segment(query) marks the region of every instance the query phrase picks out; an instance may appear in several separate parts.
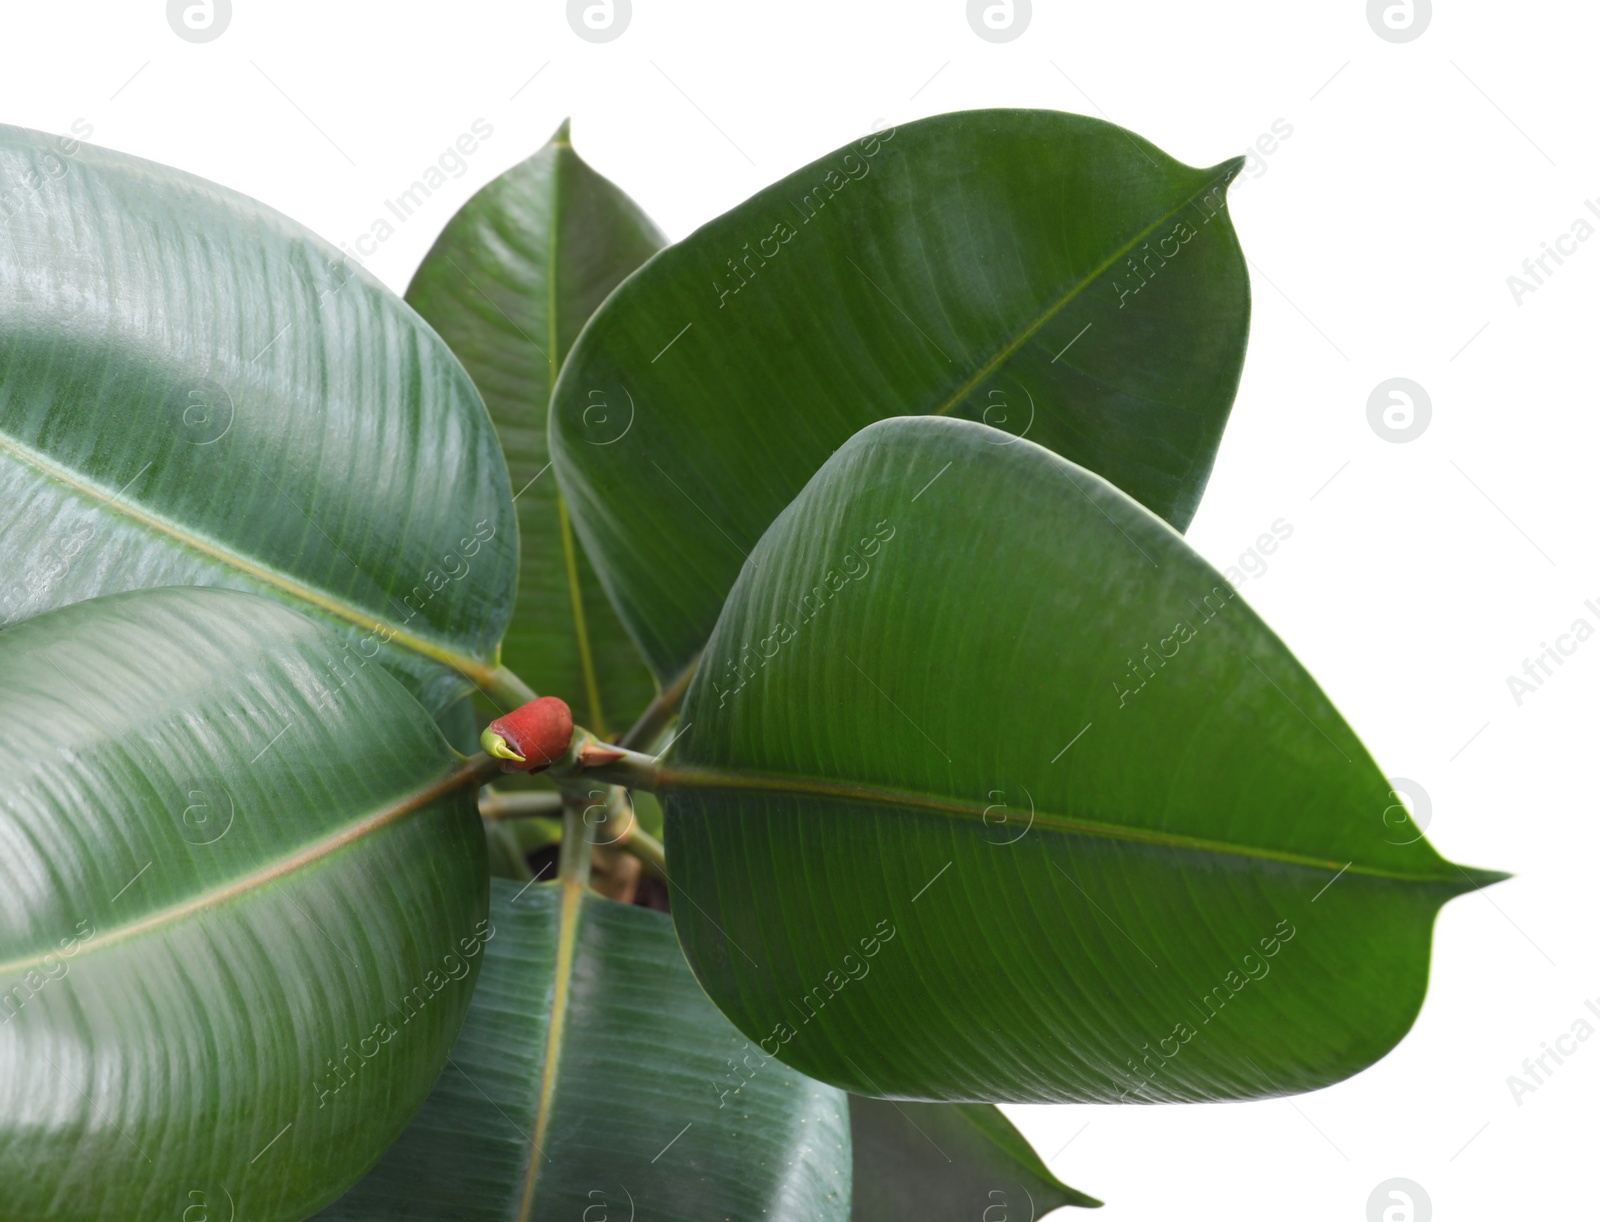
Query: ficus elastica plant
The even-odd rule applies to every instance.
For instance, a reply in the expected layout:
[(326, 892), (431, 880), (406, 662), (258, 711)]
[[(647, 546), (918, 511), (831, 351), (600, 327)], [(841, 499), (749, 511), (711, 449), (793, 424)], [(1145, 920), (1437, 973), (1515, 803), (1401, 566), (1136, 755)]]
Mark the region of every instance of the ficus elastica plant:
[(232, 191), (122, 154), (13, 128), (0, 131), (0, 180), (19, 184), (0, 252), (0, 1219), (155, 1219), (977, 1219), (1099, 1204), (1056, 1178), (995, 1104), (1204, 1102), (1285, 1096), (1341, 1081), (1388, 1053), (1417, 1016), (1440, 906), (1502, 876), (1446, 862), (1398, 809), (1383, 772), (1290, 649), (1184, 537), (1217, 455), (1245, 356), (1251, 289), (1226, 197), (1240, 159), (1196, 170), (1110, 123), (1057, 112), (995, 109), (873, 129), (673, 243), (574, 151), (568, 130), (471, 196), (423, 260), (403, 299), (307, 229)]

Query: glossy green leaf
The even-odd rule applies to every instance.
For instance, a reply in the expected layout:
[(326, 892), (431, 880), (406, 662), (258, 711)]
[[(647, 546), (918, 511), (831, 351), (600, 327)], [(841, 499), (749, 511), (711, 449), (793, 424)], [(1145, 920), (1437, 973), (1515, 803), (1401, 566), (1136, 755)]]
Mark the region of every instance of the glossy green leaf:
[(163, 589), (89, 599), (0, 633), (0, 1141), (0, 1215), (74, 1222), (173, 1222), (198, 1205), (221, 1217), (299, 1220), (343, 1191), (381, 1155), (427, 1096), (465, 1015), (476, 975), (473, 947), (487, 912), (483, 841), (471, 778), (421, 707), (377, 664), (343, 671), (335, 634), (272, 600), (220, 589)]
[(435, 713), (466, 689), (459, 675), (487, 683), (512, 604), (517, 534), (504, 460), (477, 391), (447, 348), (410, 308), (337, 250), (259, 203), (179, 171), (68, 140), (0, 128), (0, 180), (14, 185), (0, 245), (0, 552), (0, 625), (105, 593), (167, 585), (221, 585), (269, 595), (342, 630), (350, 656), (380, 656)]
[(1102, 1202), (1060, 1183), (1014, 1126), (994, 1106), (983, 1104), (942, 1104), (877, 1100), (850, 1096), (853, 1161), (852, 1222), (1031, 1222), (1062, 1206), (1096, 1207)]
[(556, 390), (551, 439), (557, 473), (596, 571), (664, 685), (699, 654), (749, 549), (834, 450), (875, 419), (921, 413), (979, 419), (1040, 443), (1099, 473), (1181, 529), (1191, 519), (1209, 473), (1240, 374), (1250, 310), (1246, 269), (1223, 199), (1240, 160), (1202, 171), (1184, 166), (1135, 135), (1095, 119), (1048, 111), (979, 111), (940, 116), (862, 138), (783, 179), (664, 252), (607, 301), (575, 347)]
[(973, 1101), (1188, 1100), (1269, 1096), (1324, 1086), (1372, 1064), (1409, 1029), (1425, 992), (1432, 921), (1446, 899), (1499, 877), (1445, 862), (1407, 820), (1369, 754), (1288, 649), (1175, 531), (1099, 477), (1025, 441), (971, 422), (908, 418), (874, 424), (842, 447), (763, 538), (737, 582), (684, 705), (685, 728), (661, 777), (677, 927), (690, 962), (713, 1000), (752, 1039), (780, 1039), (782, 1057), (805, 1073), (865, 1095)]
[(539, 690), (564, 695), (585, 726), (604, 737), (636, 716), (654, 695), (651, 679), (573, 536), (556, 482), (547, 472), (550, 460), (546, 425), (550, 391), (561, 363), (584, 323), (612, 289), (665, 243), (663, 237), (630, 199), (577, 156), (565, 123), (545, 148), (484, 186), (449, 222), (416, 273), (406, 298), (436, 329), (460, 358), (483, 394), (510, 465), (521, 537), (521, 562), (515, 613), (505, 639), (505, 663)]
[(850, 1150), (846, 1099), (840, 1092), (796, 1074), (741, 1037), (711, 1006), (683, 962), (668, 916), (612, 902), (567, 883), (541, 883), (528, 888), (495, 879), (483, 976), (449, 1066), (415, 1122), (367, 1178), (320, 1217), (320, 1222), (369, 1222), (414, 1219), (490, 1222), (597, 1219), (703, 1222), (708, 1219), (760, 1219), (772, 1222), (841, 1222), (849, 1216)]

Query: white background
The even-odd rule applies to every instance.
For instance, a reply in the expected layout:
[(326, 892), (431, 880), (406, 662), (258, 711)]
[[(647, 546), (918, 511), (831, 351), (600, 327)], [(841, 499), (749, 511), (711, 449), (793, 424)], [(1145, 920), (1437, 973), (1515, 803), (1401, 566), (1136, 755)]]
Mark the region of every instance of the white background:
[[(1600, 689), (1600, 639), (1587, 643), (1519, 707), (1505, 679), (1580, 616), (1600, 629), (1600, 573), (1592, 543), (1595, 381), (1592, 335), (1600, 240), (1584, 245), (1518, 305), (1505, 282), (1600, 197), (1593, 62), (1600, 11), (1585, 4), (1442, 3), (1421, 38), (1396, 46), (1373, 33), (1363, 0), (1104, 3), (1040, 0), (1023, 35), (1001, 46), (977, 38), (959, 0), (782, 3), (637, 0), (626, 33), (604, 46), (579, 40), (557, 1), (426, 4), (238, 0), (225, 34), (201, 46), (177, 38), (160, 2), (0, 3), (0, 121), (59, 133), (84, 119), (97, 143), (176, 165), (263, 199), (337, 243), (353, 242), (476, 117), (495, 129), (466, 167), (365, 262), (398, 291), (450, 214), (492, 176), (536, 150), (569, 113), (580, 152), (633, 195), (675, 240), (760, 187), (885, 121), (984, 106), (1033, 106), (1107, 115), (1190, 163), (1207, 167), (1249, 147), (1279, 119), (1294, 129), (1235, 189), (1232, 210), (1252, 267), (1255, 307), (1248, 362), (1226, 440), (1190, 541), (1219, 567), (1231, 564), (1279, 517), (1294, 534), (1241, 591), (1295, 648), (1389, 772), (1418, 781), (1432, 800), (1430, 839), (1455, 861), (1516, 871), (1515, 880), (1449, 904), (1438, 923), (1432, 988), (1414, 1032), (1383, 1062), (1345, 1084), (1291, 1101), (1215, 1106), (1010, 1108), (1055, 1171), (1110, 1203), (1102, 1218), (1364, 1220), (1373, 1187), (1399, 1175), (1423, 1185), (1439, 1221), (1595, 1217), (1597, 1038), (1517, 1104), (1506, 1082), (1600, 997), (1595, 930), (1595, 698)], [(1432, 397), (1432, 423), (1415, 442), (1391, 444), (1368, 426), (1367, 397), (1381, 380), (1416, 380)]]

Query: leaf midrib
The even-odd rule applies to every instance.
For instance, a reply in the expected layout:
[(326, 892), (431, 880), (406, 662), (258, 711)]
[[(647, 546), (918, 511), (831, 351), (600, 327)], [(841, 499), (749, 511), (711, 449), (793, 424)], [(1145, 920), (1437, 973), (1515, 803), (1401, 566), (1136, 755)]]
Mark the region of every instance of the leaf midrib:
[[(214, 909), (327, 859), (331, 855), (392, 824), (443, 797), (474, 782), (477, 774), (472, 767), (461, 767), (426, 788), (414, 792), (334, 832), (225, 885), (211, 889), (181, 903), (159, 909), (106, 932), (98, 932), (82, 946), (83, 953), (93, 953), (168, 926), (204, 911)], [(9, 963), (0, 964), (0, 978), (10, 977), (40, 966), (56, 951), (50, 950)]]
[[(574, 624), (575, 643), (589, 709), (589, 724), (603, 740), (610, 737), (603, 710), (577, 567), (576, 546), (564, 497), (558, 485), (555, 496), (565, 573)], [(559, 236), (564, 215), (562, 200), (563, 147), (570, 150), (571, 144), (552, 141), (551, 146), (557, 150), (553, 155), (551, 201), (551, 222), (547, 248), (547, 346), (548, 380), (545, 397), (546, 431), (562, 359), (559, 353), (559, 330), (557, 268)]]
[(385, 639), (451, 667), (480, 685), (489, 681), (491, 667), (437, 642), (404, 630), (339, 601), (331, 595), (296, 580), (284, 573), (232, 551), (216, 540), (182, 528), (178, 524), (134, 502), (109, 493), (106, 489), (0, 431), (0, 449), (108, 512), (122, 516), (180, 544), (193, 549), (234, 570), (356, 626), (385, 634)]
[(558, 1078), (571, 994), (571, 981), (576, 955), (576, 933), (585, 886), (574, 879), (566, 878), (553, 885), (561, 887), (556, 958), (551, 989), (549, 1022), (546, 1028), (545, 1053), (534, 1119), (534, 1132), (530, 1140), (529, 1165), (518, 1215), (519, 1222), (530, 1222), (540, 1168), (538, 1159), (546, 1157), (543, 1148), (547, 1138), (553, 1097)]
[[(1272, 849), (1034, 811), (1032, 825), (1046, 830), (1099, 839), (1130, 842), (1230, 858), (1265, 861), (1334, 873), (1346, 872), (1388, 881), (1461, 886), (1463, 880), (1479, 886), (1502, 875), (1442, 863), (1438, 874), (1420, 874)], [(888, 786), (719, 769), (663, 766), (657, 775), (657, 790), (715, 790), (834, 799), (889, 806), (980, 823), (990, 806)], [(1460, 879), (1444, 871), (1448, 869), (1462, 875)]]

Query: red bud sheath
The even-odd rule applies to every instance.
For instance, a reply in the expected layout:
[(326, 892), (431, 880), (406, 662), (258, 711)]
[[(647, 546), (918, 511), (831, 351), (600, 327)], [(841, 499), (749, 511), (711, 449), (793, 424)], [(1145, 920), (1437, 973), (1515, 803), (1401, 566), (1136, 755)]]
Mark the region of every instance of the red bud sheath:
[(482, 745), (489, 754), (502, 760), (505, 771), (537, 771), (555, 762), (566, 752), (572, 739), (574, 725), (570, 707), (557, 697), (541, 697), (493, 721), (481, 735)]

